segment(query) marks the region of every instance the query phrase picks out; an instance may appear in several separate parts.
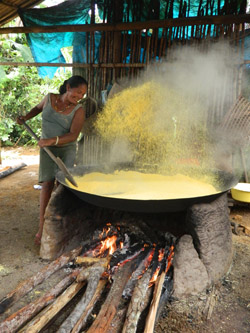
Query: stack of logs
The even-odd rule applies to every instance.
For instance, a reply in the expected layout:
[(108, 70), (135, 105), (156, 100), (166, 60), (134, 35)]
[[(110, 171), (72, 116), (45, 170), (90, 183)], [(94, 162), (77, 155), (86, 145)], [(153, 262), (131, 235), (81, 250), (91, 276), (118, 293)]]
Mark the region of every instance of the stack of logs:
[[(130, 237), (126, 233), (122, 235), (116, 235), (120, 228), (110, 228), (101, 235), (102, 239), (92, 239), (87, 247), (82, 245), (51, 262), (36, 274), (18, 285), (16, 289), (9, 293), (0, 302), (0, 314), (3, 313), (30, 292), (35, 290), (36, 286), (43, 283), (56, 272), (63, 271), (64, 275), (52, 288), (44, 292), (42, 296), (22, 307), (3, 320), (0, 324), (0, 332), (40, 332), (53, 326), (53, 332), (79, 332), (83, 330), (89, 333), (107, 332), (111, 333), (128, 332), (153, 332), (156, 320), (159, 315), (159, 310), (171, 293), (171, 264), (173, 256), (174, 240), (170, 236), (163, 244), (161, 240), (157, 245), (141, 240), (135, 239), (134, 235)], [(108, 249), (100, 251), (104, 241), (115, 236), (116, 249), (112, 252)]]

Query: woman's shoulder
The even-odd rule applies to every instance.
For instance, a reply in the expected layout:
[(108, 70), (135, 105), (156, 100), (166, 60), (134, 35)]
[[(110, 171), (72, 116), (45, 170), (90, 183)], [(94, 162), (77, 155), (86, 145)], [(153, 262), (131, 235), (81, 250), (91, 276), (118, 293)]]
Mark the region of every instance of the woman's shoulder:
[(77, 112), (75, 111), (81, 112), (85, 112), (85, 111), (82, 105), (78, 103), (74, 108), (73, 111), (74, 111)]
[(59, 96), (59, 94), (53, 93), (49, 93), (47, 94), (48, 98), (49, 99), (53, 101), (55, 99)]
[(48, 93), (46, 96), (47, 99), (47, 103), (50, 103), (52, 107), (53, 105), (54, 107), (57, 97), (58, 99), (59, 94), (53, 93)]
[(48, 93), (47, 96), (46, 94), (43, 100), (43, 109), (47, 107), (47, 106), (51, 106), (53, 105), (56, 98), (56, 94), (52, 93)]

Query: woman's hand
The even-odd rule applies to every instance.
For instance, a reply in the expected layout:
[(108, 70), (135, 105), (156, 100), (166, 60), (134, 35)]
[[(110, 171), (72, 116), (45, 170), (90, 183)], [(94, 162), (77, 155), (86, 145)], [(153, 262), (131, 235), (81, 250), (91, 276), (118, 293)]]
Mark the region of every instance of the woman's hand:
[(26, 117), (24, 116), (19, 116), (16, 120), (16, 122), (20, 125), (21, 125), (26, 121)]
[(38, 142), (39, 147), (44, 148), (42, 147), (54, 146), (55, 144), (55, 138), (50, 138), (48, 139), (40, 139)]

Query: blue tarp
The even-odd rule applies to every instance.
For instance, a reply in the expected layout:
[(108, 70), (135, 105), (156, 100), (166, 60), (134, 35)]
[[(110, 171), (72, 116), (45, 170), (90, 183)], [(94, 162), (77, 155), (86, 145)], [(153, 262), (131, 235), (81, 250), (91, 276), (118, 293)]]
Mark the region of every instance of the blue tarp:
[[(58, 32), (54, 33), (31, 33), (27, 34), (27, 39), (35, 62), (60, 63), (67, 63), (61, 51), (65, 47), (73, 46), (73, 62), (82, 63), (86, 63), (87, 58), (86, 51), (86, 42), (90, 43), (89, 34), (85, 32)], [(19, 13), (25, 27), (44, 26), (69, 25), (86, 24), (90, 24), (90, 16), (89, 12), (91, 7), (91, 0), (68, 0), (56, 6), (45, 8), (37, 8), (24, 10)], [(123, 21), (125, 22), (134, 20), (139, 21), (143, 21), (155, 19), (155, 11), (151, 6), (151, 1), (147, 0), (143, 0), (143, 7), (137, 11), (133, 10), (133, 19), (131, 12), (132, 1), (124, 1), (123, 16)], [(214, 15), (223, 12), (223, 7), (224, 1), (220, 1), (221, 7), (218, 12), (217, 4), (208, 2), (210, 5), (205, 8), (200, 7), (200, 0), (191, 0), (189, 8), (185, 12), (189, 17), (196, 16), (200, 13), (205, 10), (208, 15)], [(179, 8), (180, 2), (176, 0), (172, 9), (166, 7), (167, 1), (159, 1), (159, 14), (158, 18), (163, 19), (169, 17), (178, 18), (181, 14)], [(52, 78), (59, 67), (46, 67), (38, 67), (39, 75), (43, 77), (47, 76)], [(95, 31), (95, 49), (94, 62), (98, 63), (98, 51), (101, 38), (101, 33)], [(100, 22), (102, 22), (102, 16), (104, 0), (96, 0), (95, 3), (98, 8)], [(187, 32), (187, 39), (191, 32), (190, 28)], [(133, 6), (139, 6), (137, 2), (133, 2)], [(159, 37), (163, 30), (159, 29)], [(213, 34), (213, 26), (210, 33)], [(127, 53), (129, 59), (129, 49)], [(128, 5), (131, 8), (128, 10)]]
[[(65, 47), (74, 46), (73, 61), (82, 63), (86, 62), (86, 54), (85, 50), (86, 38), (86, 33), (78, 32), (65, 32), (59, 33), (31, 33), (27, 34), (27, 39), (35, 62), (62, 63), (67, 63), (61, 51), (61, 49)], [(39, 9), (29, 9), (20, 13), (24, 26), (28, 27), (41, 26), (70, 25), (83, 24), (90, 24), (89, 5), (90, 1), (78, 0), (70, 0), (56, 6)], [(39, 74), (43, 77), (47, 76), (51, 78), (53, 77), (58, 67), (39, 67)], [(96, 43), (99, 43), (100, 38), (96, 37)], [(98, 49), (98, 44), (96, 48), (96, 52)], [(97, 60), (97, 52), (95, 56)]]

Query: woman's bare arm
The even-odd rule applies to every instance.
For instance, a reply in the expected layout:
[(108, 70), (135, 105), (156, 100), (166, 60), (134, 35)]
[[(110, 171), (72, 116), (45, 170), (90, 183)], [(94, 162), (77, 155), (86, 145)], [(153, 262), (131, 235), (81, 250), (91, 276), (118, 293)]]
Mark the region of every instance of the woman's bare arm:
[(44, 106), (47, 101), (48, 97), (48, 96), (49, 95), (45, 96), (41, 102), (34, 107), (24, 116), (19, 116), (17, 119), (17, 123), (21, 125), (23, 122), (28, 120), (38, 115), (38, 114), (42, 112)]

